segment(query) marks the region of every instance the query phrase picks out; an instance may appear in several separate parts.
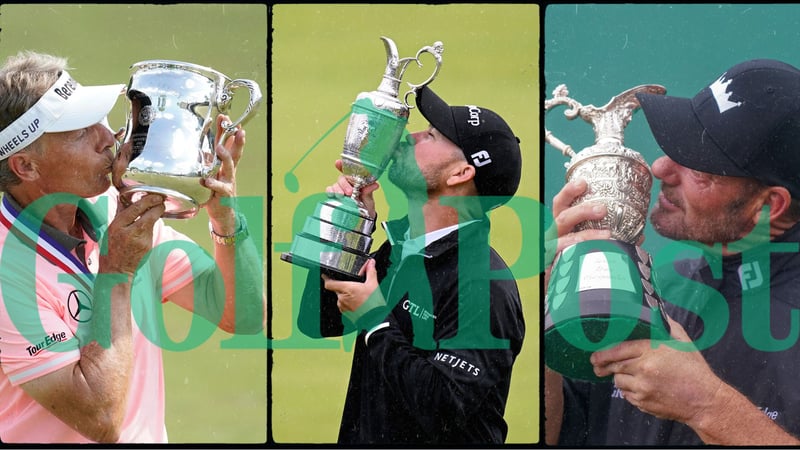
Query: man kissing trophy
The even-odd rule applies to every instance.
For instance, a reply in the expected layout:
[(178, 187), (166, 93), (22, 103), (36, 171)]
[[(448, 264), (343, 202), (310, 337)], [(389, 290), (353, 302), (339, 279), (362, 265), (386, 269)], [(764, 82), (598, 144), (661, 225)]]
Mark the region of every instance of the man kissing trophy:
[[(317, 204), (315, 213), (308, 217), (301, 232), (295, 235), (289, 252), (280, 254), (282, 260), (307, 268), (319, 267), (322, 272), (336, 279), (349, 280), (362, 280), (359, 272), (368, 259), (375, 219), (369, 217), (359, 199), (361, 187), (372, 183), (379, 178), (388, 165), (396, 151), (407, 151), (407, 145), (402, 142), (411, 107), (407, 102), (408, 96), (434, 80), (441, 65), (442, 43), (437, 41), (432, 45), (421, 48), (414, 57), (399, 58), (396, 44), (388, 37), (382, 37), (387, 55), (387, 61), (383, 77), (376, 91), (360, 93), (353, 104), (344, 142), (342, 155), (342, 172), (353, 182), (354, 188), (351, 196), (343, 199), (332, 198)], [(419, 85), (409, 83), (410, 89), (400, 101), (399, 88), (401, 80), (409, 63), (413, 61), (422, 66), (419, 58), (424, 53), (429, 53), (435, 58), (436, 66), (431, 76)]]
[(632, 88), (614, 97), (604, 107), (584, 106), (570, 97), (565, 85), (559, 85), (553, 92), (553, 98), (545, 101), (545, 112), (558, 105), (569, 105), (565, 115), (569, 120), (579, 117), (593, 126), (595, 137), (594, 144), (577, 153), (545, 129), (545, 141), (571, 159), (566, 165), (566, 182), (584, 178), (589, 187), (572, 205), (597, 200), (605, 204), (608, 214), (601, 220), (584, 222), (576, 227), (576, 231), (587, 229), (609, 229), (612, 237), (607, 240), (590, 240), (571, 245), (555, 255), (545, 299), (545, 362), (550, 369), (573, 378), (598, 381), (588, 357), (592, 353), (629, 339), (668, 339), (669, 327), (662, 309), (662, 301), (656, 290), (651, 256), (638, 245), (643, 234), (650, 198), (652, 174), (648, 165), (640, 154), (624, 146), (624, 130), (639, 105), (635, 93), (665, 94), (665, 89), (657, 85), (643, 85)]

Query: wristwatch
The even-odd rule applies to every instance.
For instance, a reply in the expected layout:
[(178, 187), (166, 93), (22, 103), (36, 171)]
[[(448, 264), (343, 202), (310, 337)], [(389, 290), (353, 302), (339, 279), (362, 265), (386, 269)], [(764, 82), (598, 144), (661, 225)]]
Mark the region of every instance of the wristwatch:
[(249, 237), (249, 233), (244, 215), (238, 212), (236, 221), (238, 224), (236, 231), (230, 235), (221, 235), (215, 232), (211, 223), (209, 220), (209, 231), (212, 239), (215, 243), (227, 246), (231, 246), (236, 244)]

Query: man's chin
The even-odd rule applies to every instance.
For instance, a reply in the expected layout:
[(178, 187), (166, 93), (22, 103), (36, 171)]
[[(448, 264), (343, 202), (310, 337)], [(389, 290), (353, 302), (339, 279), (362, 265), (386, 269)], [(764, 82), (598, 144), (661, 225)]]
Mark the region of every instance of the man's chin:
[(102, 178), (102, 182), (99, 185), (97, 190), (90, 192), (90, 195), (87, 195), (86, 198), (90, 198), (95, 197), (104, 193), (110, 188), (112, 184), (109, 176), (107, 176)]
[(687, 239), (686, 232), (680, 225), (663, 223), (664, 221), (657, 219), (653, 220), (651, 216), (651, 224), (654, 231), (661, 236), (669, 239), (676, 240), (682, 240)]

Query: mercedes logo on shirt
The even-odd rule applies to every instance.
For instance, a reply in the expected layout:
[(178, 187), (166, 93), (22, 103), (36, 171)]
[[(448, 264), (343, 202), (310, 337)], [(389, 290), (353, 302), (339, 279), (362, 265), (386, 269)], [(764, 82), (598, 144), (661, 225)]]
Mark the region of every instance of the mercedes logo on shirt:
[(92, 313), (92, 299), (88, 294), (80, 290), (74, 290), (69, 293), (67, 304), (69, 313), (72, 318), (80, 323), (90, 322)]

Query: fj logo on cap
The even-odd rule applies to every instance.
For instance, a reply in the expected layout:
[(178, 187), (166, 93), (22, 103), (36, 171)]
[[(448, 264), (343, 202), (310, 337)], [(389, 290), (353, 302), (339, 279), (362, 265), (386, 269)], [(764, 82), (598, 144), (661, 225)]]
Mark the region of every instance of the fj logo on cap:
[(717, 104), (720, 114), (732, 108), (740, 106), (742, 102), (733, 102), (729, 100), (731, 93), (726, 92), (729, 84), (731, 83), (732, 79), (723, 82), (724, 75), (712, 83), (709, 87)]
[(490, 155), (486, 150), (482, 150), (477, 152), (470, 155), (475, 166), (477, 167), (481, 167), (488, 164), (492, 162)]
[(467, 121), (467, 123), (473, 126), (479, 126), (481, 122), (480, 117), (481, 109), (476, 106), (472, 105), (468, 105), (469, 113), (469, 118)]

